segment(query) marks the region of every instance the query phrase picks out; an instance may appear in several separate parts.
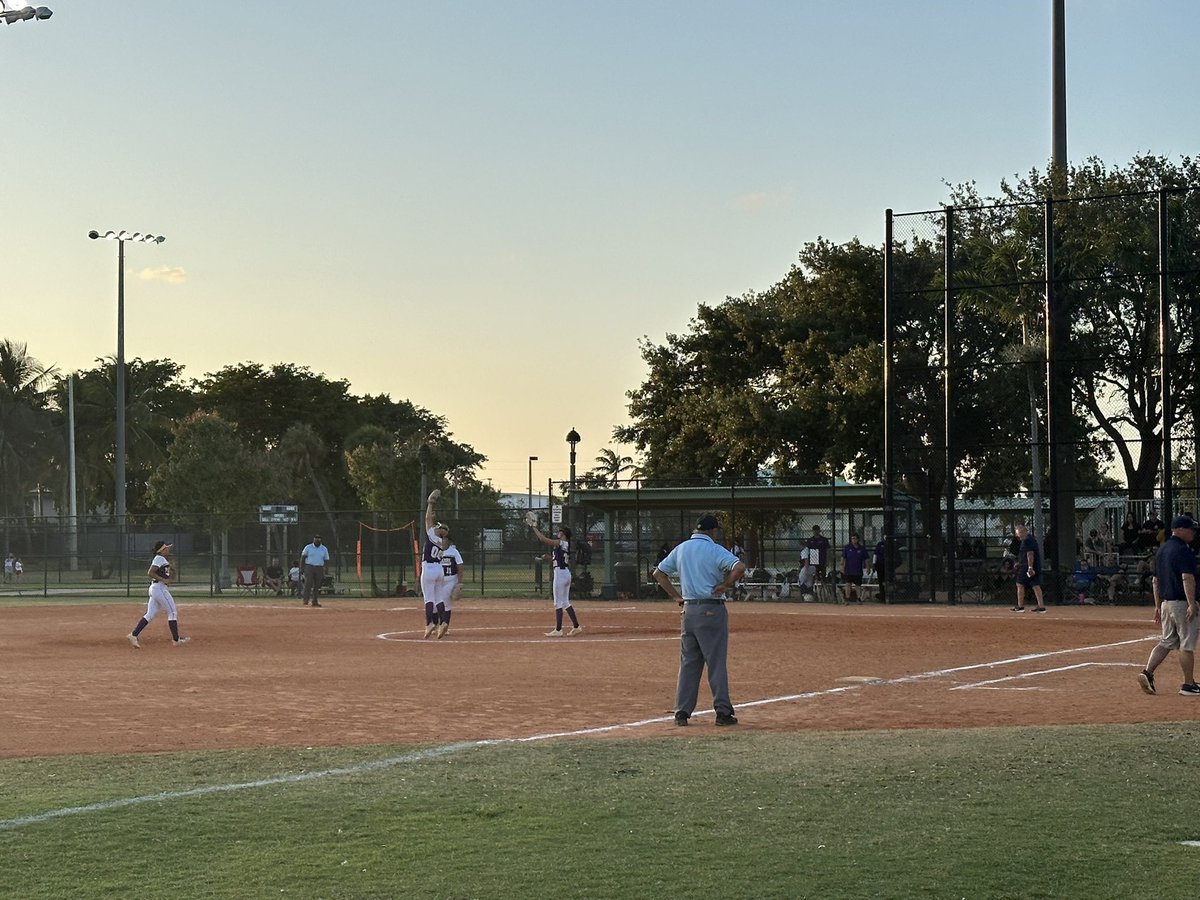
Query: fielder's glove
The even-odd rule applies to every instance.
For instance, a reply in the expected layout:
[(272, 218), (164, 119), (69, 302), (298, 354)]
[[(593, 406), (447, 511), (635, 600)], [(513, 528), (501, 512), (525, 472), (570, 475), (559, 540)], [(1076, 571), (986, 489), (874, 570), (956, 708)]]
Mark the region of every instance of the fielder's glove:
[(433, 503), (440, 499), (441, 495), (440, 489), (436, 489), (431, 491), (428, 497), (428, 502)]

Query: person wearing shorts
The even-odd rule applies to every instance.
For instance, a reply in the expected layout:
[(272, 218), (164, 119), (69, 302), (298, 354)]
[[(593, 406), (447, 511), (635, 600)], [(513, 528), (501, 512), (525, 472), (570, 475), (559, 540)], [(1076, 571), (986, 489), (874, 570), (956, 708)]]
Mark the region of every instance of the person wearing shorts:
[(1194, 652), (1200, 631), (1200, 608), (1197, 604), (1196, 585), (1196, 557), (1190, 546), (1197, 534), (1198, 524), (1188, 515), (1179, 515), (1171, 521), (1171, 535), (1160, 548), (1155, 560), (1155, 573), (1152, 584), (1155, 607), (1154, 620), (1161, 628), (1162, 637), (1152, 650), (1145, 668), (1137, 677), (1143, 692), (1156, 694), (1154, 672), (1172, 650), (1178, 650), (1184, 681), (1178, 693), (1187, 696), (1200, 696), (1200, 687), (1194, 678)]
[(1040, 549), (1036, 538), (1030, 534), (1027, 527), (1023, 524), (1015, 525), (1015, 537), (1019, 544), (1014, 571), (1016, 587), (1016, 605), (1012, 608), (1014, 612), (1024, 612), (1026, 588), (1032, 589), (1037, 601), (1035, 612), (1043, 614), (1046, 610), (1040, 578), (1041, 568)]
[(856, 601), (861, 602), (860, 590), (863, 582), (865, 568), (870, 557), (869, 551), (861, 544), (858, 534), (851, 534), (849, 544), (843, 548), (843, 598), (846, 602), (850, 602), (852, 598)]

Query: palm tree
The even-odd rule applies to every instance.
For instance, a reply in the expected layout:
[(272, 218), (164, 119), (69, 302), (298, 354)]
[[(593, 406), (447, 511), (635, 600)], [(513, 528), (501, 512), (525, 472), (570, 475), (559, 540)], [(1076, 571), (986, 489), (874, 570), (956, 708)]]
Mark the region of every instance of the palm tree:
[(54, 371), (29, 355), (26, 344), (5, 340), (0, 341), (0, 495), (3, 499), (0, 514), (6, 516), (23, 516), (25, 512), (25, 499), (29, 490), (47, 475), (53, 431), (49, 402), (48, 386)]
[(597, 464), (593, 472), (605, 483), (615, 486), (622, 480), (622, 476), (634, 470), (634, 465), (631, 457), (621, 455), (609, 448), (602, 448), (595, 460)]

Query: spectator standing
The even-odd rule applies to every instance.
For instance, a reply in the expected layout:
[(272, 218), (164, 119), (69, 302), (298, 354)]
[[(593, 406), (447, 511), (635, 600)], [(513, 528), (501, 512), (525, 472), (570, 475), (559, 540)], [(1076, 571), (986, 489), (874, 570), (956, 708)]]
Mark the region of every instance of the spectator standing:
[(322, 542), (322, 537), (318, 533), (302, 551), (300, 557), (300, 563), (302, 574), (302, 599), (305, 606), (310, 605), (315, 608), (321, 606), (319, 599), (319, 592), (324, 580), (325, 566), (329, 559), (329, 550)]
[(15, 582), (19, 584), (21, 583), (24, 570), (23, 564), (21, 558), (15, 558), (13, 564), (13, 574)]
[(872, 563), (878, 587), (879, 600), (885, 600), (887, 574), (886, 570), (887, 548), (886, 539), (881, 537), (874, 548)]
[(4, 562), (3, 579), (4, 583), (9, 583), (13, 581), (14, 573), (15, 556), (11, 552), (7, 554)]
[(1144, 693), (1155, 694), (1154, 671), (1172, 650), (1178, 650), (1184, 682), (1178, 693), (1187, 696), (1200, 696), (1200, 687), (1194, 678), (1194, 652), (1200, 629), (1196, 590), (1196, 556), (1189, 546), (1196, 536), (1197, 523), (1188, 516), (1182, 515), (1171, 520), (1171, 535), (1159, 550), (1155, 562), (1155, 572), (1152, 584), (1155, 607), (1154, 620), (1161, 628), (1161, 639), (1151, 652), (1145, 668), (1137, 677)]
[[(738, 724), (729, 695), (727, 665), (728, 635), (728, 614), (725, 604), (725, 595), (744, 575), (746, 566), (714, 539), (721, 525), (713, 515), (705, 514), (699, 519), (691, 536), (673, 549), (655, 568), (653, 575), (660, 587), (682, 607), (680, 666), (678, 675), (674, 718), (677, 726), (686, 726), (696, 707), (701, 675), (706, 665), (717, 726), (729, 726)], [(669, 577), (677, 573), (681, 586), (676, 588)]]
[(843, 549), (843, 597), (846, 602), (850, 602), (852, 596), (855, 601), (861, 602), (859, 591), (863, 581), (864, 572), (870, 558), (870, 552), (861, 545), (857, 534), (851, 534), (849, 543)]
[(1035, 537), (1031, 535), (1024, 524), (1015, 526), (1015, 536), (1020, 541), (1014, 568), (1017, 598), (1017, 603), (1013, 608), (1013, 612), (1024, 612), (1026, 588), (1031, 588), (1036, 598), (1037, 605), (1034, 612), (1043, 614), (1046, 610), (1040, 577), (1041, 571), (1041, 555), (1039, 546)]
[(1139, 526), (1132, 512), (1128, 512), (1124, 522), (1121, 527), (1121, 539), (1118, 550), (1122, 554), (1126, 554), (1131, 553), (1138, 548)]
[(829, 539), (822, 534), (820, 525), (813, 525), (812, 534), (806, 541), (806, 548), (817, 553), (817, 558), (813, 561), (816, 568), (816, 573), (819, 578), (825, 579), (827, 559), (830, 544)]

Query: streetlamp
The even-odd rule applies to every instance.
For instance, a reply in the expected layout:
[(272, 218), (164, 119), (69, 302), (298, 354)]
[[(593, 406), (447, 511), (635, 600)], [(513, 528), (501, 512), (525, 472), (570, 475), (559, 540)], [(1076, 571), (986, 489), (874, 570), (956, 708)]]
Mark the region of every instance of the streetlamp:
[(28, 6), (18, 9), (10, 8), (5, 0), (0, 0), (0, 18), (7, 24), (13, 24), (18, 21), (26, 20), (45, 20), (50, 18), (53, 14), (52, 10), (44, 6), (36, 7)]
[(124, 320), (124, 243), (130, 241), (162, 244), (166, 237), (125, 231), (108, 231), (102, 234), (93, 229), (88, 235), (91, 239), (103, 238), (118, 241), (118, 304), (117, 327), (116, 392), (115, 498), (114, 507), (118, 528), (124, 528), (126, 512), (125, 449), (125, 414), (126, 410), (125, 393)]
[(574, 491), (576, 480), (576, 445), (581, 441), (581, 437), (573, 427), (565, 438), (570, 447), (570, 472), (569, 485), (571, 490)]
[(529, 469), (528, 492), (528, 497), (527, 510), (532, 510), (532, 463), (540, 458), (536, 456), (529, 456)]

